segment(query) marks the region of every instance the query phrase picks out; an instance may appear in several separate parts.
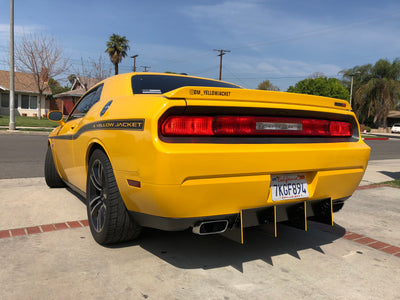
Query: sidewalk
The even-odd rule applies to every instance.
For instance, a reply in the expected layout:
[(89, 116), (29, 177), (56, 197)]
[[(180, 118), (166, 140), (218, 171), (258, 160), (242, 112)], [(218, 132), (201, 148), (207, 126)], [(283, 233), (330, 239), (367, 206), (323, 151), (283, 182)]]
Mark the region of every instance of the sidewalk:
[(392, 133), (379, 133), (373, 132), (375, 133), (368, 133), (368, 134), (380, 137), (386, 137), (391, 138), (400, 139), (400, 134)]
[(368, 166), (360, 185), (361, 186), (385, 182), (386, 181), (391, 181), (396, 179), (400, 179), (400, 159), (390, 159), (386, 160), (377, 160), (369, 161)]
[(52, 130), (56, 128), (57, 127), (26, 127), (18, 126), (17, 125), (16, 130), (11, 130), (13, 131), (8, 130), (9, 126), (0, 126), (0, 134), (24, 134), (43, 135), (48, 135), (51, 131)]

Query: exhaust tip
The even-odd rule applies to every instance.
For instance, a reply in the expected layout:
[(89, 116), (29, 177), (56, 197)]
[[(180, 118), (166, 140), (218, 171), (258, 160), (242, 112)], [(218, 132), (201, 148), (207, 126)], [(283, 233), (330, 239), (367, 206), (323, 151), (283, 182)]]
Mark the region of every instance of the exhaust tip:
[(226, 231), (228, 226), (228, 220), (217, 220), (215, 221), (204, 221), (193, 227), (193, 233), (200, 235), (204, 235), (217, 234), (222, 233)]

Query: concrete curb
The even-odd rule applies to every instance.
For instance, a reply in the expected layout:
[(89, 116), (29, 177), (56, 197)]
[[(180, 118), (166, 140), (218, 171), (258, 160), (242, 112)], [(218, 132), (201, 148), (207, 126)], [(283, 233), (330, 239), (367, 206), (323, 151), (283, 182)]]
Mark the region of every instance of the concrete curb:
[(342, 230), (335, 226), (331, 226), (321, 223), (314, 222), (310, 223), (310, 227), (315, 228), (324, 232), (327, 232), (345, 239), (367, 246), (379, 251), (384, 252), (388, 254), (393, 255), (400, 258), (400, 247), (385, 243), (366, 236), (349, 231), (346, 230), (344, 236)]
[(362, 138), (362, 140), (389, 140), (389, 138), (387, 137), (381, 137), (383, 138), (375, 137), (377, 138), (373, 137), (369, 137), (371, 138)]
[(59, 223), (51, 224), (40, 225), (36, 226), (19, 228), (2, 230), (0, 232), (0, 239), (21, 236), (36, 234), (48, 232), (61, 230), (78, 228), (85, 227), (89, 226), (88, 220), (81, 220), (77, 221), (71, 221)]

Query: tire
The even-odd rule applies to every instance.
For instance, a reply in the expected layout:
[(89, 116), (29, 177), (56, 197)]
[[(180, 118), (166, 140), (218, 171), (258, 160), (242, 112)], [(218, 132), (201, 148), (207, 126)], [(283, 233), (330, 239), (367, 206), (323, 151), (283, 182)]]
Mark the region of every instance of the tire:
[(344, 202), (339, 202), (331, 204), (333, 205), (333, 211), (334, 213), (339, 211), (343, 208), (344, 204)]
[(60, 188), (65, 187), (65, 184), (59, 175), (55, 166), (53, 157), (52, 152), (50, 146), (49, 146), (46, 153), (45, 164), (44, 172), (45, 174), (45, 180), (47, 185), (51, 188)]
[(106, 154), (101, 149), (96, 149), (90, 157), (87, 178), (87, 190), (86, 194), (87, 200), (87, 211), (90, 229), (93, 237), (97, 243), (103, 245), (130, 241), (138, 237), (141, 231), (141, 227), (131, 218), (126, 208), (119, 191), (112, 168), (111, 164)]

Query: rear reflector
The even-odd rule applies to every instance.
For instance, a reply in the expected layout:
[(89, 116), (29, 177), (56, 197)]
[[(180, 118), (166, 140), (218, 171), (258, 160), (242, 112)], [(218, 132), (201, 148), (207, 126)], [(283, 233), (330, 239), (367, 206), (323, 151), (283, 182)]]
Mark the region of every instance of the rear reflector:
[(141, 182), (139, 181), (127, 179), (128, 185), (139, 188), (141, 187)]
[(163, 136), (311, 136), (334, 137), (348, 137), (352, 136), (352, 128), (350, 123), (346, 122), (315, 119), (292, 118), (270, 117), (240, 116), (169, 116), (161, 125), (161, 132)]

